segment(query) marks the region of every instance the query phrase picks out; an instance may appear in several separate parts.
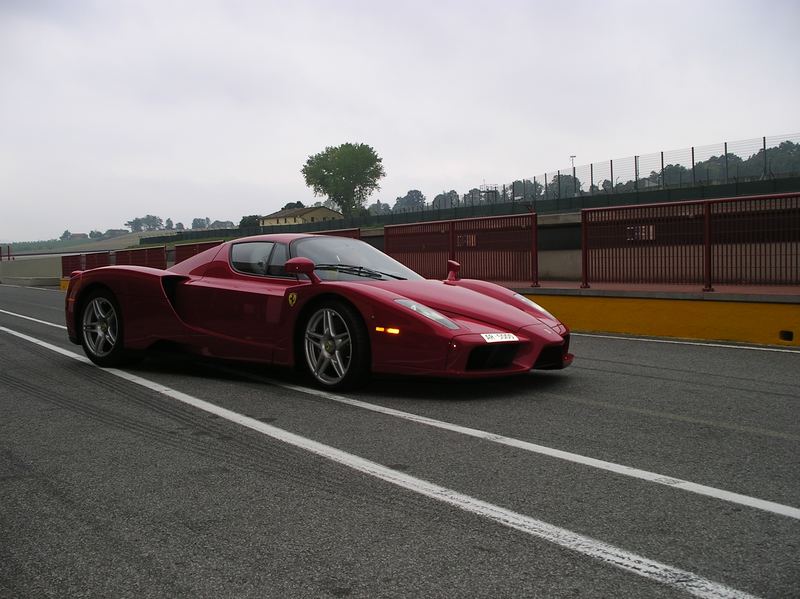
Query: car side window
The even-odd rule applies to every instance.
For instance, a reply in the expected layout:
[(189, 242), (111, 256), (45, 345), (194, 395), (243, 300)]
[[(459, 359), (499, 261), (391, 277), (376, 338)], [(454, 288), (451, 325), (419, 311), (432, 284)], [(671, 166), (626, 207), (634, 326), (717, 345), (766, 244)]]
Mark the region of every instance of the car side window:
[(272, 254), (269, 261), (268, 274), (272, 276), (279, 276), (283, 277), (292, 276), (285, 273), (285, 263), (288, 259), (288, 248), (286, 244), (276, 243), (272, 251)]
[(262, 275), (266, 275), (268, 271), (268, 263), (269, 257), (275, 242), (246, 242), (246, 243), (233, 244), (231, 252), (231, 265), (236, 271), (248, 274)]

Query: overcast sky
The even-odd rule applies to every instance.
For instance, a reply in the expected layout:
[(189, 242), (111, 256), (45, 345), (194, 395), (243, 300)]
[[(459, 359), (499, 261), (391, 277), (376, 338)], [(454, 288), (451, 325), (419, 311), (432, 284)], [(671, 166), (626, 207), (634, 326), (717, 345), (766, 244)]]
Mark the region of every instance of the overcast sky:
[(290, 201), (317, 202), (299, 172), (309, 155), (345, 142), (369, 143), (382, 158), (387, 175), (369, 201), (392, 203), (410, 189), (420, 189), (430, 202), (436, 194), (453, 188), (461, 194), (483, 183), (502, 183), (569, 166), (571, 154), (579, 164), (710, 143), (800, 132), (800, 0), (718, 1), (514, 1), (184, 0), (0, 0), (0, 241), (48, 239), (70, 232), (123, 228), (123, 222), (149, 213), (189, 225), (195, 216), (238, 222), (243, 215), (270, 213)]

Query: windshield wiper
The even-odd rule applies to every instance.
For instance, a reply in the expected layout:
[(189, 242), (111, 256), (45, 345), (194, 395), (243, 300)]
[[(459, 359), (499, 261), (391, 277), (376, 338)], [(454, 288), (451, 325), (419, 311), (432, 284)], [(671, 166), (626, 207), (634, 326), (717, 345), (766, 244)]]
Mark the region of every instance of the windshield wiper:
[(336, 264), (316, 264), (314, 269), (321, 270), (332, 270), (349, 274), (371, 278), (383, 279), (384, 273), (362, 266), (343, 264), (338, 263)]

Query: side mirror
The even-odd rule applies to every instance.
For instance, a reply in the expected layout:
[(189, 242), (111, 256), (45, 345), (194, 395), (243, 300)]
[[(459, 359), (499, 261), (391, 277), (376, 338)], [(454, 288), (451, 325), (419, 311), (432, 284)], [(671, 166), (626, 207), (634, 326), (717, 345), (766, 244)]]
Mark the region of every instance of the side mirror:
[(285, 272), (291, 274), (306, 274), (314, 285), (320, 282), (319, 277), (314, 273), (315, 265), (313, 261), (304, 257), (295, 257), (287, 261), (284, 266)]
[(453, 281), (457, 280), (457, 276), (460, 269), (460, 263), (452, 260), (448, 260), (447, 264), (448, 270), (448, 274), (447, 281)]

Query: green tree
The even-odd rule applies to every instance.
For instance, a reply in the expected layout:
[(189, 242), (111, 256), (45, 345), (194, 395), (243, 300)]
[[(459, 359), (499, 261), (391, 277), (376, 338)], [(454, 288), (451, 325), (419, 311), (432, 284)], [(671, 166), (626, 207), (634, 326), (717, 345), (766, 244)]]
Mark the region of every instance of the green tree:
[(396, 202), (392, 210), (394, 212), (399, 212), (422, 211), (425, 207), (426, 199), (420, 190), (409, 190), (405, 196), (396, 198)]
[(210, 220), (206, 218), (194, 218), (192, 222), (191, 229), (203, 229), (207, 228), (210, 223)]
[(96, 230), (92, 230), (89, 234), (90, 239), (99, 239), (103, 237), (103, 236), (102, 232)]
[(783, 177), (796, 175), (800, 174), (800, 144), (789, 141), (784, 141), (776, 148), (768, 148), (768, 170), (769, 174), (777, 177)]
[(391, 207), (386, 203), (382, 203), (378, 200), (367, 208), (370, 215), (377, 216), (391, 213)]
[(167, 218), (165, 222), (165, 228), (168, 230), (172, 230), (174, 229), (174, 225), (172, 220), (171, 218)]
[(65, 241), (70, 239), (72, 235), (70, 231), (69, 230), (65, 230), (60, 237), (60, 241)]
[(362, 206), (369, 195), (379, 188), (378, 181), (386, 175), (381, 159), (371, 146), (364, 144), (346, 143), (336, 147), (327, 147), (324, 151), (309, 157), (301, 171), (307, 184), (317, 196), (327, 196), (341, 211), (345, 216), (349, 216)]
[(127, 227), (133, 232), (141, 232), (144, 226), (143, 219), (137, 217), (123, 224)]
[(290, 202), (283, 206), (282, 210), (300, 208), (305, 208), (305, 205), (300, 201), (296, 201), (298, 202)]
[(179, 222), (175, 224), (175, 229), (179, 231), (181, 231), (185, 230), (185, 225), (181, 222)]
[(144, 230), (148, 231), (152, 231), (161, 230), (163, 227), (163, 221), (160, 217), (149, 214), (141, 219), (144, 227)]
[(569, 174), (562, 174), (553, 178), (548, 182), (547, 189), (547, 193), (548, 199), (554, 199), (567, 198), (576, 196), (581, 188), (581, 183), (579, 179)]
[(259, 222), (262, 217), (261, 215), (251, 215), (247, 216), (242, 217), (238, 226), (239, 228), (254, 227), (259, 226)]
[(521, 201), (530, 203), (536, 199), (541, 199), (543, 192), (543, 185), (537, 181), (535, 183), (529, 179), (522, 180), (516, 180), (508, 186), (509, 188), (509, 201)]

